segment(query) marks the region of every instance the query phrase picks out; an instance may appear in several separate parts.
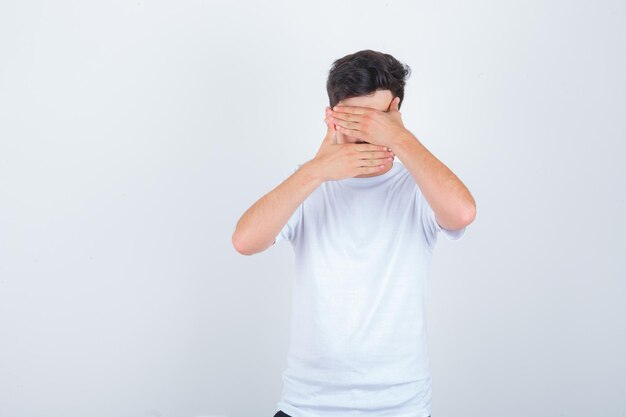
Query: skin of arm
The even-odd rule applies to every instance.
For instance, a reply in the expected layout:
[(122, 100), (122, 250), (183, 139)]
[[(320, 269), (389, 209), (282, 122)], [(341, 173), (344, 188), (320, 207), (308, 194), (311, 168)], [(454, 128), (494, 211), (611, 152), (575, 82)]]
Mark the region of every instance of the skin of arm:
[(274, 244), (276, 237), (302, 202), (316, 189), (324, 182), (312, 162), (308, 161), (281, 183), (254, 203), (241, 217), (232, 236), (232, 244), (238, 252), (244, 255), (252, 255), (265, 250)]
[(435, 157), (403, 124), (399, 110), (400, 97), (395, 97), (390, 103), (387, 112), (358, 106), (335, 106), (331, 113), (330, 120), (337, 125), (337, 130), (343, 133), (364, 138), (368, 142), (383, 145), (387, 145), (402, 162), (410, 173), (434, 211), (436, 220), (441, 227), (450, 230), (455, 230), (466, 226), (475, 220), (476, 213), (476, 205), (474, 199), (469, 191), (456, 175), (444, 164)]
[[(336, 143), (334, 125), (325, 119), (327, 130), (326, 134), (315, 157), (301, 165), (296, 171), (271, 191), (255, 202), (239, 219), (232, 237), (232, 244), (240, 254), (251, 255), (265, 250), (275, 243), (275, 239), (296, 210), (313, 191), (326, 181), (375, 173), (391, 166), (392, 154), (385, 146), (370, 144)], [(331, 110), (327, 107), (326, 112)]]
[(440, 226), (449, 230), (454, 230), (462, 228), (474, 221), (476, 214), (476, 207), (474, 199), (469, 191), (457, 176), (444, 164), (431, 153), (409, 130), (391, 140), (390, 146), (397, 157), (401, 160), (416, 182), (435, 213), (436, 219)]

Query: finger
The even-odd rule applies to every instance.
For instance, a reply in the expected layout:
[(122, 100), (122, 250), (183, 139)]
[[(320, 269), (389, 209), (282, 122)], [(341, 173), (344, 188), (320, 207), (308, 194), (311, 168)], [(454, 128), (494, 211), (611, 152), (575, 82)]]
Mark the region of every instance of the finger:
[(338, 105), (333, 107), (333, 111), (338, 112), (357, 114), (364, 114), (369, 112), (373, 110), (372, 109), (367, 107), (353, 106), (344, 106)]
[(378, 151), (385, 151), (389, 149), (385, 146), (374, 144), (353, 143), (348, 145), (351, 146), (356, 150), (361, 152)]
[(332, 112), (330, 115), (330, 120), (334, 119), (343, 120), (349, 122), (353, 122), (358, 123), (362, 122), (363, 116), (364, 115), (357, 114), (338, 112)]
[(326, 113), (325, 115), (326, 119), (328, 119), (327, 123), (330, 123), (332, 126), (333, 131), (334, 143), (337, 143), (336, 136), (336, 127), (335, 123), (331, 120), (330, 120), (332, 115), (332, 111), (328, 105), (325, 109)]
[(357, 170), (357, 175), (366, 174), (377, 172), (382, 170), (385, 168), (385, 164), (379, 164), (379, 165), (367, 167), (358, 167)]
[(325, 119), (325, 122), (327, 126), (327, 131), (324, 140), (325, 143), (331, 143), (335, 144), (336, 142), (336, 131), (334, 128), (334, 124), (327, 119)]
[(385, 159), (391, 157), (393, 157), (393, 154), (389, 151), (370, 151), (366, 152), (360, 152), (358, 156), (358, 159), (366, 159), (370, 160), (377, 159)]
[(327, 118), (337, 126), (340, 126), (349, 129), (358, 129), (360, 125), (357, 121), (348, 121), (331, 116)]
[(389, 163), (394, 160), (393, 159), (392, 157), (383, 157), (381, 158), (367, 159), (363, 159), (359, 161), (359, 167), (368, 166), (374, 166)]
[(336, 131), (340, 132), (349, 136), (354, 136), (356, 137), (363, 136), (363, 132), (357, 128), (347, 128), (342, 126), (341, 123), (347, 123), (345, 122), (335, 122), (336, 130)]

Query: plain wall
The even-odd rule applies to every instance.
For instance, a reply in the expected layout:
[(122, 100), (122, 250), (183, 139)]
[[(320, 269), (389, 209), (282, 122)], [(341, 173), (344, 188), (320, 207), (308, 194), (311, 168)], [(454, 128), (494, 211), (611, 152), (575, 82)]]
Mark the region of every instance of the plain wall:
[(230, 243), (235, 224), (249, 206), (291, 174), (295, 165), (313, 158), (325, 133), (326, 77), (333, 60), (365, 48), (390, 53), (412, 67), (401, 111), (405, 125), (465, 183), (477, 201), (477, 217), (460, 242), (439, 237), (431, 268), (428, 306), (434, 417), (522, 416), (547, 417), (626, 416), (626, 296), (625, 271), (626, 153), (626, 9), (621, 1), (323, 1), (307, 2), (145, 1), (48, 1), (0, 2), (0, 417), (271, 417), (279, 398), (286, 361), (294, 257), (288, 241), (248, 258), (236, 252)]

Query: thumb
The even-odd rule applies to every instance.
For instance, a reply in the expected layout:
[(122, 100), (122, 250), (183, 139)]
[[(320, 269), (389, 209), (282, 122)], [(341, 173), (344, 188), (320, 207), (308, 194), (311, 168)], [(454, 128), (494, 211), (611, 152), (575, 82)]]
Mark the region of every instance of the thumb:
[(325, 122), (327, 126), (327, 132), (316, 154), (316, 157), (326, 152), (325, 150), (336, 143), (334, 124), (325, 119)]
[(335, 144), (336, 142), (336, 130), (334, 124), (327, 119), (325, 119), (326, 127), (327, 125), (327, 130), (326, 135), (323, 142), (325, 144)]

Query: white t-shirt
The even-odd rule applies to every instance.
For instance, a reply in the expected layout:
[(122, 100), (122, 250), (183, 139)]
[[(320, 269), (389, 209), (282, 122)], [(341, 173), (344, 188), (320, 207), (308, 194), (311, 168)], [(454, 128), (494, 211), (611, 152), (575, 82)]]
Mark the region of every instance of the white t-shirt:
[(390, 170), (378, 176), (327, 181), (311, 193), (296, 210), (275, 240), (290, 240), (295, 253), (296, 271), (292, 297), (292, 315), (287, 366), (282, 375), (284, 389), (276, 407), (292, 417), (339, 417), (346, 416), (379, 417), (429, 417), (431, 409), (431, 378), (429, 368), (426, 321), (427, 274), (438, 231), (442, 232), (451, 240), (461, 239), (466, 228), (452, 231), (444, 229), (436, 222), (434, 212), (405, 166), (397, 159)]

